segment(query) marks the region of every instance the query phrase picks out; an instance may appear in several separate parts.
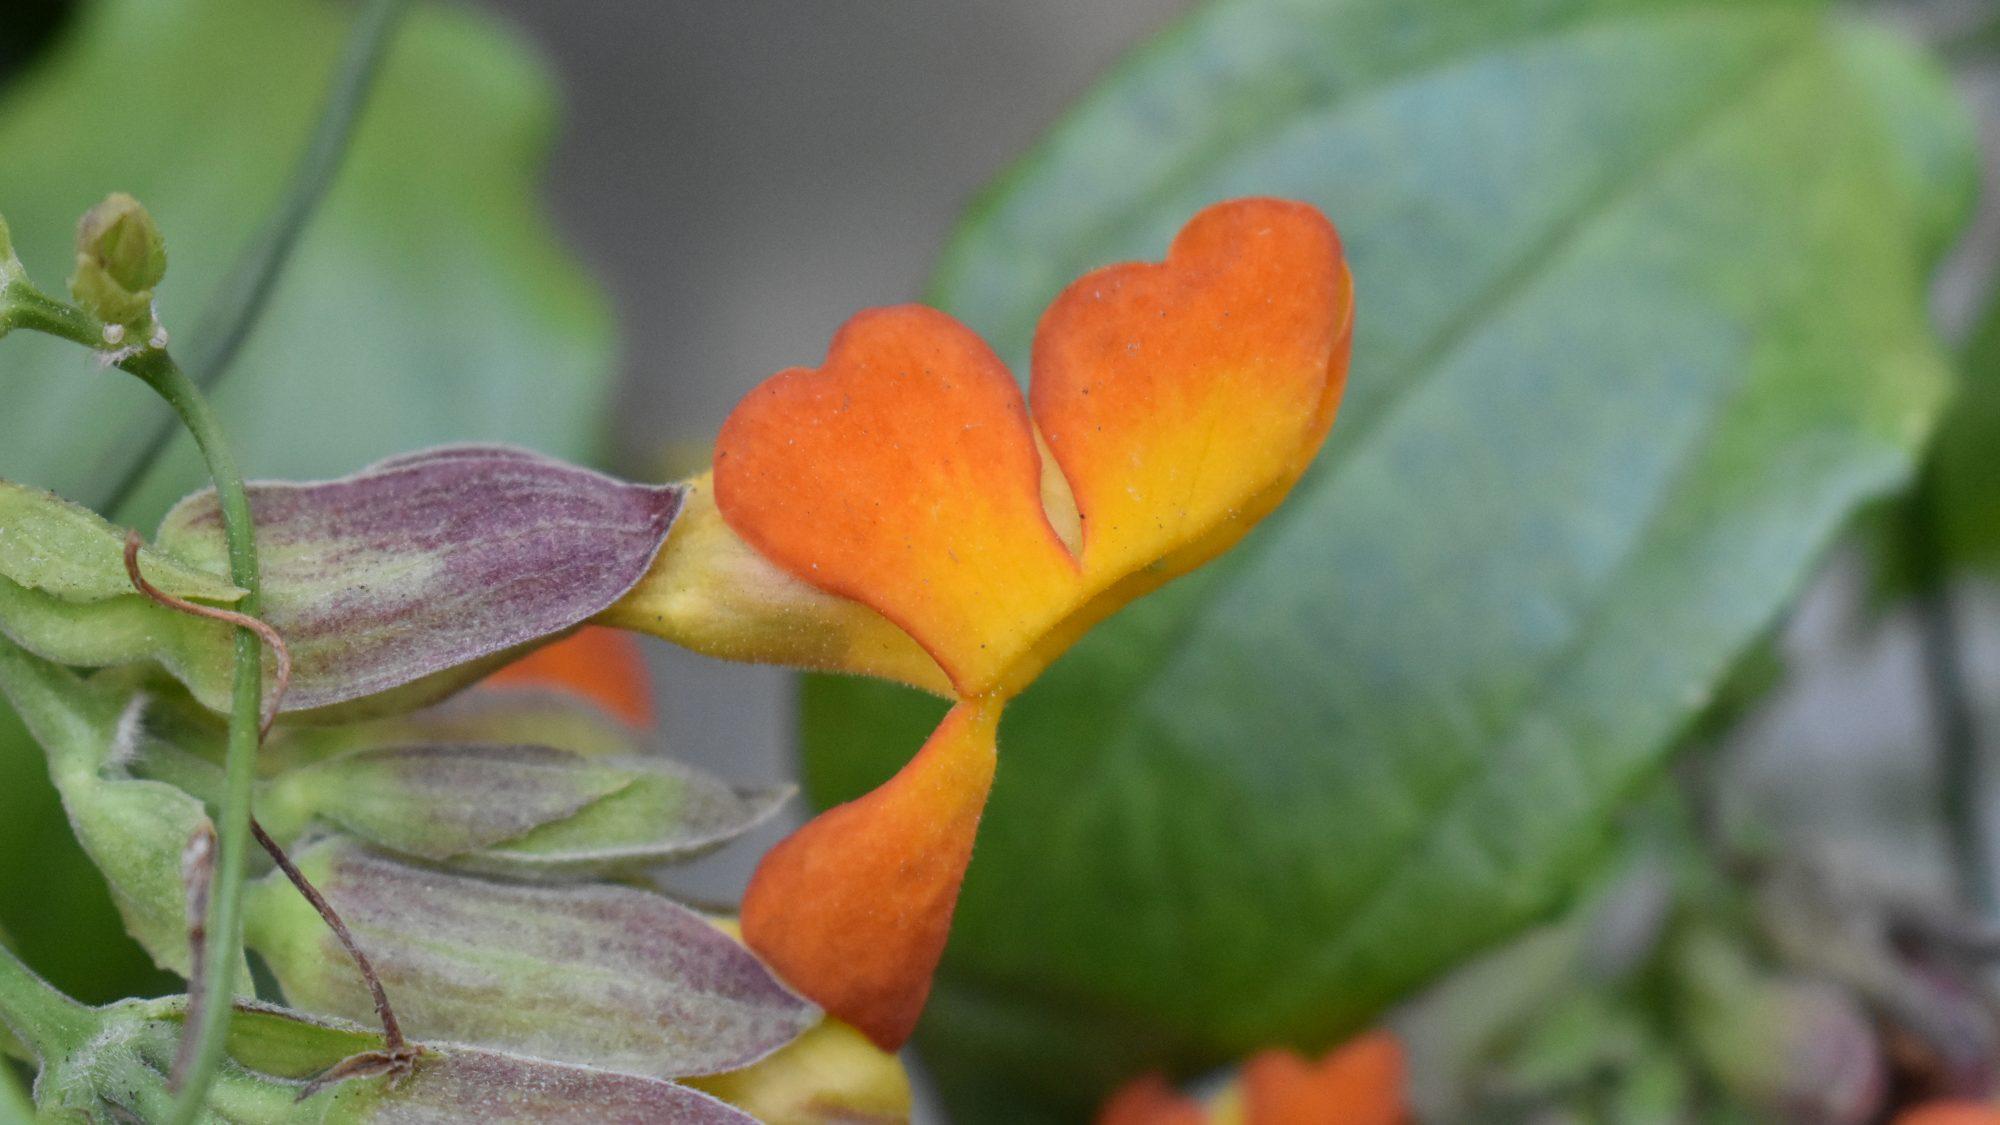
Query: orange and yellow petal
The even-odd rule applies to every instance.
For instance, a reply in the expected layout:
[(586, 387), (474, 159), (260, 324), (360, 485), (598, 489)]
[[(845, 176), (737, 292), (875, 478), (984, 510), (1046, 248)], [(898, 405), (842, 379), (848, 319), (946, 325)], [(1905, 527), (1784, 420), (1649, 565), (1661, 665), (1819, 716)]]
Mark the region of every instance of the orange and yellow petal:
[(1288, 1050), (1265, 1051), (1247, 1061), (1241, 1069), (1240, 1088), (1245, 1125), (1307, 1125), (1318, 1122), (1339, 1122), (1345, 1125), (1404, 1125), (1410, 1118), (1406, 1097), (1406, 1065), (1402, 1045), (1391, 1033), (1379, 1031), (1354, 1039), (1313, 1063)]
[(1095, 1125), (1207, 1125), (1209, 1117), (1199, 1102), (1179, 1093), (1160, 1073), (1152, 1073), (1133, 1080), (1114, 1093), (1101, 1107), (1095, 1119)]
[(1309, 205), (1272, 199), (1245, 199), (1212, 206), (1196, 216), (1177, 236), (1164, 263), (1119, 264), (1088, 274), (1065, 289), (1043, 316), (1033, 345), (1032, 414), (1070, 485), (1082, 517), (1082, 563), (1095, 584), (1107, 584), (1167, 558), (1182, 572), (1224, 550), (1280, 501), (1311, 460), (1331, 423), (1345, 381), (1352, 311), (1351, 282), (1334, 226)]
[(744, 940), (789, 984), (886, 1050), (897, 1049), (914, 1030), (941, 955), (995, 767), (995, 735), (1001, 705), (974, 701), (954, 707), (916, 756), (897, 775), (870, 793), (821, 814), (768, 852), (751, 878), (741, 911)]
[(944, 696), (951, 686), (936, 662), (902, 629), (862, 603), (827, 593), (794, 577), (755, 550), (730, 528), (717, 509), (712, 475), (705, 474), (686, 483), (682, 510), (647, 575), (622, 599), (595, 619), (602, 624), (649, 633), (700, 653), (718, 658), (860, 674), (903, 682)]
[(1041, 458), (1021, 394), (1003, 364), (977, 336), (944, 313), (915, 305), (865, 311), (840, 329), (821, 368), (781, 371), (747, 396), (726, 421), (718, 441), (714, 476), (718, 507), (733, 530), (778, 566), (821, 590), (868, 605), (907, 630), (945, 669), (962, 697), (985, 693), (1011, 663), (1068, 610), (1078, 588), (1076, 566), (1042, 507)]
[(541, 648), (495, 672), (483, 682), (493, 686), (550, 688), (565, 691), (589, 700), (626, 723), (636, 727), (651, 727), (655, 720), (654, 703), (644, 657), (636, 638), (613, 629), (588, 625), (562, 640)]

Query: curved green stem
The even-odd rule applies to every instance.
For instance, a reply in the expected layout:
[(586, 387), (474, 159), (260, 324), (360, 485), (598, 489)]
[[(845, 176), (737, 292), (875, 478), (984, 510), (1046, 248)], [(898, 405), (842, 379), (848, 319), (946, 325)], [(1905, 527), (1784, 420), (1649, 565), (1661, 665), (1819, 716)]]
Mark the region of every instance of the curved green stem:
[[(320, 116), (283, 197), (203, 310), (185, 349), (186, 366), (199, 386), (212, 390), (225, 376), (262, 315), (304, 229), (336, 178), (395, 32), (408, 7), (408, 0), (368, 0), (349, 32)], [(162, 419), (139, 443), (119, 450), (116, 478), (97, 509), (114, 519), (135, 493), (175, 434), (170, 420)]]
[(0, 333), (2, 337), (15, 328), (30, 329), (61, 337), (94, 349), (104, 347), (101, 324), (80, 309), (48, 297), (26, 283), (24, 279), (0, 277)]
[[(250, 838), (251, 803), (259, 736), (262, 687), (261, 642), (252, 630), (237, 629), (223, 796), (217, 818), (218, 844), (214, 885), (207, 923), (208, 945), (198, 980), (200, 995), (190, 997), (192, 1020), (184, 1033), (197, 1038), (172, 1121), (174, 1125), (192, 1122), (201, 1111), (223, 1052), (232, 1000), (233, 967), (241, 954), (244, 876)], [(138, 377), (169, 403), (196, 440), (215, 485), (227, 537), (231, 580), (249, 593), (236, 608), (253, 616), (258, 610), (260, 576), (249, 501), (244, 482), (207, 399), (164, 350), (149, 350), (118, 365)]]
[[(10, 950), (0, 945), (0, 1021), (44, 1062), (61, 1057), (84, 1043), (95, 1031), (97, 1022), (90, 1009), (61, 993), (27, 968)], [(4, 1056), (0, 1056), (0, 1066), (7, 1065)]]

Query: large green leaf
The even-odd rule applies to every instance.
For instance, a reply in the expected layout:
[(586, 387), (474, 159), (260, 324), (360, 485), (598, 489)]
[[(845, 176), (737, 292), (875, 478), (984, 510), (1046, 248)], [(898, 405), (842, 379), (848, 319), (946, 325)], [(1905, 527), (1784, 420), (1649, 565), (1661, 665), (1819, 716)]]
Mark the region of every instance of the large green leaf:
[[(593, 287), (557, 246), (535, 196), (535, 173), (553, 121), (549, 79), (531, 52), (480, 14), (458, 7), (419, 7), (402, 27), (346, 163), (217, 402), (245, 470), (255, 475), (304, 479), (338, 476), (382, 456), (452, 440), (502, 440), (581, 460), (593, 454), (611, 369), (608, 314)], [(354, 6), (325, 0), (97, 0), (83, 5), (51, 52), (0, 96), (0, 208), (37, 283), (59, 292), (70, 267), (69, 241), (77, 215), (110, 190), (128, 190), (147, 202), (167, 235), (172, 263), (159, 300), (168, 328), (183, 336), (279, 194), (312, 124)], [(10, 716), (0, 720), (0, 919), (34, 960), (74, 992), (100, 1000), (127, 993), (145, 959), (116, 933), (85, 925), (109, 914), (64, 826), (34, 749)], [(130, 377), (99, 369), (74, 346), (15, 332), (0, 348), (0, 475), (89, 501), (101, 498), (123, 456), (166, 409)], [(120, 519), (148, 527), (172, 500), (206, 482), (184, 438)]]
[[(956, 1106), (972, 1120), (1032, 1120), (1026, 1101), (1074, 1113), (1108, 1082), (1139, 1065), (1198, 1067), (1279, 1040), (1322, 1046), (1375, 1018), (1388, 1002), (1559, 906), (1593, 858), (1611, 821), (1859, 503), (1903, 481), (1949, 390), (1922, 300), (1930, 261), (1960, 222), (1971, 188), (1968, 129), (1936, 74), (1898, 42), (1806, 3), (1771, 0), (1218, 0), (1130, 60), (975, 208), (953, 244), (932, 294), (1022, 366), (1039, 310), (1065, 281), (1104, 261), (1160, 256), (1175, 227), (1209, 201), (1258, 192), (1313, 200), (1342, 227), (1360, 293), (1351, 388), (1325, 454), (1285, 507), (1230, 556), (1104, 625), (1008, 712), (997, 780), (924, 1039)], [(805, 699), (809, 784), (825, 802), (878, 782), (919, 743), (935, 706), (879, 684), (815, 680)]]

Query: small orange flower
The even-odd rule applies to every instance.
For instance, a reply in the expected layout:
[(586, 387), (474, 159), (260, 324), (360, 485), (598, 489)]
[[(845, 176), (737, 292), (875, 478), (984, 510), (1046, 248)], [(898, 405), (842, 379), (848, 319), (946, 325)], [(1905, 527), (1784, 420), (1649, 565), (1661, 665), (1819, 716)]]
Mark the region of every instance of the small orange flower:
[(995, 765), (994, 735), (1002, 706), (1097, 620), (1229, 548), (1285, 496), (1324, 440), (1345, 381), (1352, 287), (1334, 228), (1308, 205), (1256, 198), (1209, 207), (1178, 235), (1164, 263), (1109, 266), (1072, 283), (1045, 312), (1033, 344), (1031, 392), (1024, 397), (1003, 363), (974, 333), (943, 313), (914, 305), (863, 312), (838, 331), (821, 368), (781, 371), (745, 397), (721, 429), (712, 478), (693, 481), (681, 517), (648, 578), (601, 621), (655, 632), (710, 654), (888, 676), (959, 701), (911, 764), (877, 791), (817, 818), (767, 856), (749, 886), (742, 915), (746, 940), (792, 984), (887, 1048), (912, 1031), (940, 954)]
[(1148, 1074), (1119, 1089), (1100, 1109), (1095, 1125), (1403, 1125), (1411, 1119), (1407, 1102), (1404, 1052), (1398, 1039), (1384, 1030), (1350, 1040), (1314, 1063), (1282, 1048), (1262, 1052), (1245, 1062), (1234, 1079), (1206, 1107), (1175, 1092), (1161, 1075)]
[(1132, 1081), (1118, 1090), (1099, 1110), (1094, 1125), (1210, 1125), (1209, 1115), (1200, 1103), (1176, 1091), (1162, 1074), (1150, 1073)]
[(587, 626), (563, 640), (537, 650), (493, 673), (483, 683), (503, 687), (544, 687), (564, 690), (588, 700), (633, 727), (650, 728), (655, 720), (650, 682), (642, 653), (636, 639), (611, 628)]
[(1405, 1061), (1401, 1045), (1391, 1033), (1379, 1031), (1355, 1039), (1313, 1064), (1288, 1050), (1267, 1051), (1251, 1059), (1242, 1069), (1242, 1087), (1246, 1125), (1303, 1125), (1338, 1122), (1342, 1125), (1401, 1125), (1410, 1118), (1405, 1103)]

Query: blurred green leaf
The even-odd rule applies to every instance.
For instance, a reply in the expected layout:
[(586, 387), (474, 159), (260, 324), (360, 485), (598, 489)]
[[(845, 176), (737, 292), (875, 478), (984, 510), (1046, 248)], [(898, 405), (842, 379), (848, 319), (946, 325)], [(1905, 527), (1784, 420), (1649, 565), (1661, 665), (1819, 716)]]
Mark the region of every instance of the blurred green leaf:
[[(328, 478), (382, 456), (449, 440), (506, 440), (572, 459), (592, 457), (611, 375), (610, 319), (597, 291), (555, 243), (535, 190), (555, 114), (547, 71), (520, 40), (471, 8), (435, 6), (413, 12), (388, 60), (347, 162), (217, 401), (244, 469), (257, 477)], [(169, 329), (185, 333), (280, 195), (317, 112), (353, 6), (321, 0), (98, 0), (84, 4), (34, 70), (11, 77), (0, 103), (0, 207), (37, 282), (57, 291), (70, 270), (75, 219), (109, 190), (131, 191), (163, 226), (173, 263), (159, 298)], [(111, 917), (103, 891), (60, 816), (35, 749), (8, 715), (0, 722), (0, 916), (31, 961), (72, 993), (94, 1000), (161, 987)], [(15, 334), (0, 354), (0, 475), (92, 500), (116, 480), (124, 457), (166, 408), (120, 373), (100, 371), (72, 345)], [(120, 520), (143, 526), (206, 478), (184, 437)]]
[[(1961, 222), (1973, 186), (1968, 127), (1930, 63), (1883, 33), (1793, 0), (1218, 0), (1133, 56), (976, 207), (953, 243), (932, 294), (1024, 369), (1036, 317), (1063, 283), (1105, 261), (1159, 257), (1176, 227), (1209, 201), (1258, 192), (1312, 200), (1340, 225), (1358, 284), (1358, 332), (1348, 399), (1320, 462), (1287, 503), (1233, 554), (1102, 626), (1007, 712), (998, 777), (923, 1040), (957, 1110), (975, 1122), (1077, 1110), (1120, 1075), (1144, 1064), (1197, 1068), (1281, 1040), (1322, 1048), (1376, 1018), (1387, 1003), (1560, 906), (1590, 864), (1610, 823), (1859, 504), (1903, 482), (1950, 389), (1923, 301), (1932, 256)], [(935, 706), (883, 685), (817, 679), (805, 698), (809, 785), (822, 803), (878, 783), (920, 743)]]

